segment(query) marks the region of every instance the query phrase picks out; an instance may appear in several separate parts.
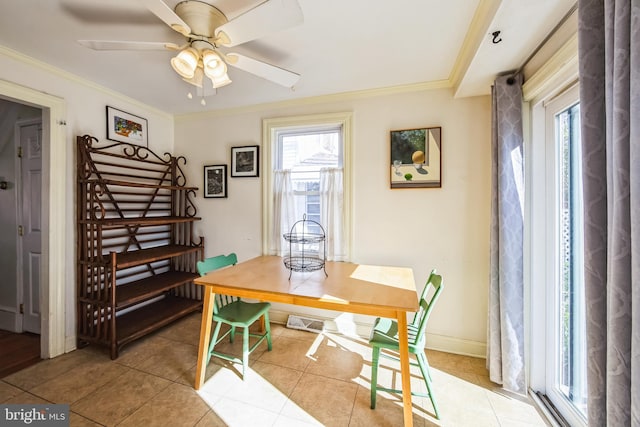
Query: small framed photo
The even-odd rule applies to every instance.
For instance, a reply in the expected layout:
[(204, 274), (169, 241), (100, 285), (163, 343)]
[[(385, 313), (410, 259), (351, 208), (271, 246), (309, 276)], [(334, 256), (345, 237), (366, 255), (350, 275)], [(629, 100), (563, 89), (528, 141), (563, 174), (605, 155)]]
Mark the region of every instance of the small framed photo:
[(107, 139), (127, 143), (148, 147), (148, 137), (147, 120), (129, 113), (108, 106), (106, 107), (107, 125)]
[(227, 165), (210, 165), (204, 167), (204, 198), (227, 198)]
[(251, 146), (231, 147), (231, 177), (259, 177), (259, 146)]

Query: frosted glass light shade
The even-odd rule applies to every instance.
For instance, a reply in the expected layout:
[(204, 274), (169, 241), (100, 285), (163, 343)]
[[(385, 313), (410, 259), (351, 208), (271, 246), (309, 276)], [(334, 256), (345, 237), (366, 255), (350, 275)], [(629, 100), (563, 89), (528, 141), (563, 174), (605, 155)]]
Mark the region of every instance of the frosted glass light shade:
[(208, 77), (212, 79), (221, 77), (226, 74), (227, 70), (226, 65), (219, 55), (212, 50), (204, 50), (203, 53), (203, 62), (204, 72)]
[(213, 84), (213, 88), (218, 88), (226, 85), (231, 83), (232, 82), (228, 75), (227, 76), (226, 72), (221, 76), (209, 76)]
[(203, 88), (203, 71), (201, 67), (197, 67), (192, 78), (186, 79), (188, 78), (183, 78), (183, 80), (199, 88)]
[(189, 47), (179, 52), (177, 56), (171, 59), (171, 64), (174, 70), (182, 77), (187, 79), (191, 79), (194, 75), (197, 67), (199, 58), (198, 51), (191, 47)]

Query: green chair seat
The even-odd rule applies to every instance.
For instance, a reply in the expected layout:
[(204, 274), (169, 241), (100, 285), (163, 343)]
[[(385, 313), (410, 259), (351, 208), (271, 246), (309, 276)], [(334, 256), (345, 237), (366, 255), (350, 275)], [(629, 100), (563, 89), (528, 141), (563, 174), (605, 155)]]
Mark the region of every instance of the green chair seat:
[[(433, 270), (421, 294), (419, 302), (419, 309), (412, 321), (407, 327), (409, 353), (416, 355), (417, 363), (410, 362), (411, 365), (419, 367), (427, 388), (429, 397), (434, 409), (435, 415), (439, 420), (439, 413), (432, 387), (432, 382), (427, 358), (425, 352), (425, 336), (426, 324), (435, 303), (443, 288), (442, 277)], [(371, 408), (375, 410), (377, 390), (395, 393), (401, 393), (400, 389), (383, 388), (378, 386), (377, 379), (380, 357), (398, 360), (395, 356), (383, 353), (381, 349), (399, 351), (398, 321), (385, 318), (377, 318), (371, 332), (369, 343), (372, 347), (371, 403)], [(415, 395), (422, 395), (418, 393), (411, 393)], [(428, 294), (432, 295), (427, 299)]]
[(230, 325), (231, 326), (244, 327), (244, 325), (251, 325), (261, 317), (265, 311), (270, 308), (270, 303), (249, 303), (241, 300), (237, 300), (219, 308), (218, 313), (213, 316), (213, 321), (220, 321)]
[[(242, 374), (244, 379), (249, 356), (266, 338), (268, 351), (272, 351), (272, 344), (268, 311), (271, 305), (265, 302), (249, 303), (235, 297), (224, 295), (215, 295), (213, 320), (216, 324), (211, 340), (205, 364), (209, 363), (211, 356), (218, 357), (228, 361), (242, 363)], [(230, 254), (208, 258), (197, 263), (198, 273), (203, 276), (212, 271), (221, 268), (237, 264), (237, 257), (235, 253)], [(230, 335), (230, 342), (234, 341), (236, 328), (243, 328), (243, 352), (242, 359), (215, 350), (215, 346), (221, 342), (226, 336)], [(261, 333), (249, 333), (249, 327), (262, 317), (264, 318), (265, 331)], [(228, 325), (230, 329), (219, 337), (222, 324)], [(253, 345), (249, 347), (249, 337), (259, 338)]]

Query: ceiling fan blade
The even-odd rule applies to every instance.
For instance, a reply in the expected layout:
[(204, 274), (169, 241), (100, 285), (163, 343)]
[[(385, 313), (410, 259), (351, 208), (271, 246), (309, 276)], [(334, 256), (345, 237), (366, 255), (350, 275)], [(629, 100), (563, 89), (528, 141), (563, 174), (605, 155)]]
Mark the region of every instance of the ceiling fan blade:
[(296, 73), (274, 66), (240, 54), (232, 53), (225, 54), (225, 59), (229, 65), (263, 78), (288, 88), (293, 87), (299, 79), (300, 75)]
[(304, 18), (300, 7), (297, 0), (268, 0), (263, 3), (217, 28), (215, 36), (219, 38), (218, 42), (223, 45), (229, 47), (235, 46), (258, 38), (266, 34), (290, 28), (302, 23)]
[(78, 40), (79, 43), (84, 46), (96, 50), (166, 50), (164, 49), (173, 50), (179, 50), (181, 47), (173, 43), (157, 42), (122, 41), (89, 40)]
[(186, 36), (191, 35), (191, 29), (188, 24), (181, 19), (174, 11), (161, 0), (140, 0), (149, 10), (174, 30)]

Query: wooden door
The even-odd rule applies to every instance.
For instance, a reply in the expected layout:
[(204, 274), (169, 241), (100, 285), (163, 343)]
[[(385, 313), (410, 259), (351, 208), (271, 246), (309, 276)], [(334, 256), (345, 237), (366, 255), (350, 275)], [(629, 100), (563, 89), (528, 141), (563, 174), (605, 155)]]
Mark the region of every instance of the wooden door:
[(21, 260), (21, 276), (23, 324), (23, 330), (39, 334), (41, 322), (40, 309), (40, 296), (42, 264), (41, 241), (42, 217), (42, 127), (41, 120), (19, 123), (19, 145), (21, 172), (20, 217), (21, 251), (19, 255)]

